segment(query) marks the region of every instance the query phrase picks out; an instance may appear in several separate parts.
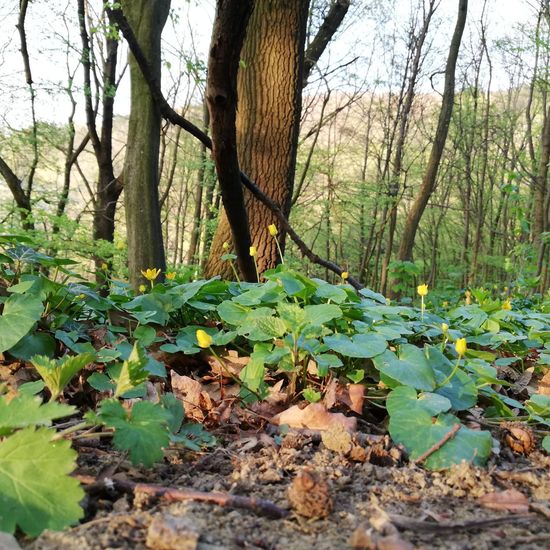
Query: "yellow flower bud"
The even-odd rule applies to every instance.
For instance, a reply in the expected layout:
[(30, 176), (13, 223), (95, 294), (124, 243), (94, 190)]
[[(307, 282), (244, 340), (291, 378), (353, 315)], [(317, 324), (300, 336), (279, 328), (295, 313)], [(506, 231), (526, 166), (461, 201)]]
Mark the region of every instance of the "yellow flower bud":
[(471, 293), (468, 289), (465, 293), (465, 304), (467, 305), (471, 305), (472, 300), (471, 299)]
[(417, 292), (421, 297), (425, 297), (428, 293), (428, 285), (426, 284), (422, 284), (417, 287)]
[(150, 269), (150, 268), (146, 270), (141, 270), (142, 275), (149, 281), (153, 281), (160, 275), (161, 271), (160, 269)]
[(142, 293), (144, 293), (147, 289), (146, 285), (142, 284), (140, 285), (139, 286), (139, 291)]
[(257, 252), (257, 250), (255, 246), (250, 246), (249, 252), (250, 256), (255, 257)]
[(441, 328), (444, 333), (448, 332), (449, 328), (449, 325), (446, 323), (442, 323)]
[(207, 348), (211, 346), (213, 341), (211, 336), (203, 330), (201, 329), (200, 329), (196, 331), (196, 336), (199, 347), (203, 348)]
[(225, 251), (228, 251), (230, 248), (230, 244), (226, 241), (225, 241), (222, 246)]
[(102, 263), (101, 265), (101, 269), (103, 270), (107, 270), (108, 268), (108, 267), (107, 263)]
[(456, 341), (455, 345), (455, 349), (460, 357), (464, 356), (467, 350), (467, 343), (465, 338), (461, 338)]
[(349, 277), (349, 273), (347, 271), (343, 271), (341, 274), (341, 277), (344, 281), (348, 279)]
[(505, 310), (512, 310), (512, 306), (509, 298), (502, 303), (502, 309)]
[(174, 280), (176, 276), (176, 272), (167, 272), (165, 275), (166, 279), (170, 280)]
[(268, 226), (268, 228), (269, 234), (274, 237), (275, 236), (279, 233), (275, 224), (272, 224)]

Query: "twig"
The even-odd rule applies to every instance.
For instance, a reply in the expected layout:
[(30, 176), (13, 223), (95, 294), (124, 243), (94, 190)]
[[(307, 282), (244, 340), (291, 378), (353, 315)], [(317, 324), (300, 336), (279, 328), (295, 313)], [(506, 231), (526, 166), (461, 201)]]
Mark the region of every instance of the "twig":
[(486, 527), (491, 527), (505, 523), (510, 523), (518, 521), (531, 520), (537, 518), (536, 514), (510, 514), (502, 516), (475, 520), (467, 520), (451, 522), (435, 522), (418, 520), (404, 516), (395, 514), (389, 514), (389, 518), (392, 524), (399, 529), (416, 531), (433, 532), (450, 531), (450, 532), (475, 529)]
[(92, 476), (78, 476), (74, 476), (84, 485), (87, 492), (102, 491), (116, 489), (129, 494), (142, 493), (171, 502), (190, 500), (208, 502), (222, 506), (249, 510), (272, 519), (280, 519), (288, 516), (288, 511), (281, 508), (269, 501), (252, 497), (248, 497), (217, 492), (205, 492), (192, 489), (177, 489), (159, 485), (140, 483), (114, 478), (97, 479)]
[(418, 464), (422, 462), (432, 454), (438, 450), (448, 441), (454, 437), (456, 433), (460, 430), (462, 424), (455, 424), (451, 430), (447, 433), (436, 443), (426, 451), (414, 460), (410, 462), (413, 464)]

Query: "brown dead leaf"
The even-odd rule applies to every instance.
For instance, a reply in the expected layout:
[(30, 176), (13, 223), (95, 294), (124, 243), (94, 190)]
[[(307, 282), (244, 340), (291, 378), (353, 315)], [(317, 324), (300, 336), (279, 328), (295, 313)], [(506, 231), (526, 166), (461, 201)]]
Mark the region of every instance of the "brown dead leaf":
[(305, 428), (321, 430), (326, 430), (331, 426), (340, 424), (347, 430), (351, 432), (356, 430), (357, 422), (355, 418), (351, 418), (339, 413), (329, 413), (322, 403), (311, 403), (303, 409), (296, 405), (278, 414), (271, 419), (272, 423), (278, 425), (284, 424), (294, 428)]
[(185, 410), (186, 416), (200, 422), (204, 421), (208, 413), (213, 407), (212, 401), (208, 393), (204, 391), (202, 386), (198, 381), (186, 376), (181, 376), (173, 371), (171, 373), (171, 385), (175, 396), (183, 402)]
[(490, 509), (504, 511), (508, 511), (514, 513), (526, 513), (529, 509), (529, 501), (523, 494), (515, 489), (510, 489), (500, 492), (496, 492), (485, 494), (478, 499), (479, 503), (483, 506)]
[(373, 532), (374, 531), (365, 525), (361, 525), (356, 528), (351, 537), (349, 543), (352, 548), (359, 550), (411, 550), (415, 547), (409, 542), (404, 540), (397, 534), (386, 536), (381, 536)]
[(237, 352), (234, 350), (229, 350), (228, 352), (220, 356), (222, 363), (213, 355), (207, 355), (205, 358), (210, 367), (213, 374), (219, 376), (231, 378), (233, 376), (237, 376), (250, 360), (250, 356), (245, 356), (239, 357)]
[(544, 395), (550, 395), (550, 367), (547, 367), (544, 376), (539, 380), (538, 385), (537, 393)]
[(338, 385), (338, 381), (332, 378), (325, 388), (325, 392), (323, 402), (327, 410), (330, 410), (336, 403), (337, 398), (336, 397)]
[(348, 391), (350, 399), (351, 404), (350, 409), (360, 415), (362, 414), (363, 410), (363, 406), (365, 395), (365, 386), (362, 384), (348, 384)]

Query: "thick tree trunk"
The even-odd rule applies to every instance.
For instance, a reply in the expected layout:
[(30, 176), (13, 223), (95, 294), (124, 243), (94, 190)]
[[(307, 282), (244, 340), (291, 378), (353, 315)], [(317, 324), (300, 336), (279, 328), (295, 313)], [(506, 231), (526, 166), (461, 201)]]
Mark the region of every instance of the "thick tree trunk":
[(444, 91), (438, 124), (427, 167), (420, 189), (406, 219), (398, 255), (399, 261), (412, 261), (413, 248), (419, 223), (426, 206), (435, 186), (438, 171), (447, 136), (453, 108), (455, 85), (455, 71), (462, 35), (465, 27), (468, 0), (460, 0), (457, 21), (451, 43), (445, 71), (445, 80)]
[[(130, 53), (131, 91), (131, 109), (124, 171), (125, 175), (125, 184), (124, 188), (128, 250), (128, 265), (130, 282), (135, 289), (145, 281), (140, 271), (150, 268), (160, 269), (164, 273), (166, 266), (161, 224), (158, 185), (158, 172), (161, 116), (159, 109), (150, 93), (148, 84), (143, 77), (136, 61)], [(161, 66), (161, 34), (169, 13), (170, 0), (122, 0), (123, 10), (149, 63), (153, 78), (160, 82)]]
[[(257, 0), (249, 25), (241, 56), (244, 66), (239, 72), (238, 85), (237, 141), (241, 169), (257, 183), (261, 190), (278, 204), (288, 216), (292, 195), (301, 107), (301, 96), (304, 46), (309, 0)], [(245, 191), (245, 199), (252, 243), (257, 247), (257, 260), (260, 273), (275, 266), (279, 261), (276, 244), (272, 238), (268, 238), (268, 225), (277, 223), (277, 219), (269, 209)], [(232, 278), (230, 265), (222, 260), (224, 242), (231, 242), (231, 233), (225, 211), (221, 217), (212, 245), (205, 271), (207, 276), (220, 275), (227, 278)], [(284, 234), (281, 230), (280, 241), (284, 247)]]

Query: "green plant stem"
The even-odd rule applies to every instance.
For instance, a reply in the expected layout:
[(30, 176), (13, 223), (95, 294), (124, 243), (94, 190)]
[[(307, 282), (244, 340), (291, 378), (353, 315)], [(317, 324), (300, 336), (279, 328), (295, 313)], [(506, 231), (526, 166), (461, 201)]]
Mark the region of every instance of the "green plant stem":
[(459, 355), (457, 362), (450, 374), (439, 384), (436, 387), (436, 389), (440, 388), (446, 385), (455, 375), (459, 368), (462, 355)]
[(257, 277), (257, 281), (260, 282), (260, 276), (257, 263), (256, 258), (257, 257), (253, 256), (253, 259), (255, 267)]
[(52, 441), (62, 439), (66, 436), (78, 431), (82, 430), (91, 426), (90, 422), (84, 421), (77, 424), (59, 432), (58, 431), (54, 437), (53, 435)]
[(284, 264), (284, 260), (282, 251), (280, 245), (277, 235), (274, 235), (274, 237), (279, 254), (280, 260), (281, 260), (281, 264)]

